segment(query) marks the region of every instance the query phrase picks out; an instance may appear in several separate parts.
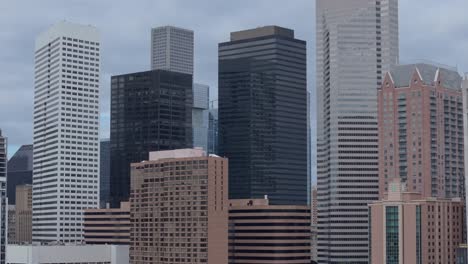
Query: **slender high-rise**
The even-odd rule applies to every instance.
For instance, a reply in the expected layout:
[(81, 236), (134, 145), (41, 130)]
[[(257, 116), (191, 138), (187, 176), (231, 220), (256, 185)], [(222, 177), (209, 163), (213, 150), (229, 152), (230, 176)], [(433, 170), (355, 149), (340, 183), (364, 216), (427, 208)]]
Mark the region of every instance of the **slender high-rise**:
[(230, 163), (229, 194), (231, 199), (263, 198), (267, 194), (271, 205), (307, 205), (308, 193), (307, 106), (306, 69), (306, 42), (295, 37), (293, 30), (276, 26), (266, 26), (232, 33), (230, 41), (219, 44), (219, 122), (220, 147), (219, 154), (228, 158)]
[(399, 51), (398, 44), (398, 0), (316, 0), (316, 77), (317, 99), (317, 169), (318, 231), (318, 263), (369, 263), (368, 218), (367, 204), (378, 199), (378, 137), (377, 114), (377, 90), (381, 85), (384, 73), (389, 70), (390, 66), (397, 63)]
[(194, 61), (194, 33), (192, 30), (171, 26), (154, 27), (151, 31), (151, 70), (166, 70), (193, 75)]
[(203, 84), (193, 83), (193, 100), (192, 115), (193, 147), (199, 147), (203, 148), (208, 153), (209, 113), (209, 86)]
[(7, 195), (6, 184), (7, 176), (6, 178), (7, 170), (7, 141), (6, 137), (2, 136), (2, 132), (0, 128), (0, 264), (5, 264), (6, 249), (7, 239), (7, 225), (8, 218)]
[(66, 242), (78, 242), (83, 240), (83, 209), (98, 207), (99, 199), (99, 103), (100, 39), (98, 31), (94, 26), (75, 24), (63, 21), (54, 25), (37, 37), (35, 47), (35, 85), (34, 110), (33, 190), (33, 242), (61, 241)]

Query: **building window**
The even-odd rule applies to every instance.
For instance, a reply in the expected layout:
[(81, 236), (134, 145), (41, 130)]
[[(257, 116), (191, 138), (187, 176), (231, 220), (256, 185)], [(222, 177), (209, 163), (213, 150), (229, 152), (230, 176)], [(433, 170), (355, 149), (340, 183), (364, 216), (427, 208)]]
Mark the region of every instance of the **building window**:
[(387, 206), (386, 209), (386, 264), (399, 264), (399, 225), (398, 206)]

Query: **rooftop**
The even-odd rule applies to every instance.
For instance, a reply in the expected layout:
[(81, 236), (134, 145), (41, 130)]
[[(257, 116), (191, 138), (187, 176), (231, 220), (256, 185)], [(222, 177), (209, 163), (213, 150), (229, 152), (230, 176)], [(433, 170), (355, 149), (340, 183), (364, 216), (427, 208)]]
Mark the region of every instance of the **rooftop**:
[(162, 159), (184, 158), (199, 157), (207, 156), (206, 155), (205, 151), (201, 148), (198, 147), (191, 149), (190, 148), (184, 149), (169, 150), (161, 151), (150, 152), (149, 155), (149, 160), (152, 161), (156, 161)]
[(231, 32), (230, 36), (230, 40), (233, 41), (243, 40), (248, 39), (267, 36), (274, 35), (287, 37), (292, 38), (294, 38), (294, 30), (273, 25), (269, 25), (269, 26), (258, 27), (253, 29), (243, 30), (241, 31)]
[(391, 68), (390, 73), (395, 87), (408, 87), (411, 81), (411, 77), (416, 70), (425, 85), (434, 85), (436, 80), (440, 77), (441, 81), (441, 85), (446, 88), (453, 89), (461, 89), (461, 84), (462, 78), (458, 72), (454, 68), (450, 67), (446, 67), (439, 65), (434, 65), (426, 63), (418, 63), (414, 64), (398, 65)]

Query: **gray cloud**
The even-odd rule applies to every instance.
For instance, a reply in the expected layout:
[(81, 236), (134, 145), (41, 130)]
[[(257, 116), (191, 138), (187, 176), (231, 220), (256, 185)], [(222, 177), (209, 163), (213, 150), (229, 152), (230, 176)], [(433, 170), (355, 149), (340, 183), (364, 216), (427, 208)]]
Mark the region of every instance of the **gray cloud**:
[[(212, 87), (213, 99), (217, 94), (217, 43), (228, 40), (231, 31), (271, 24), (275, 24), (295, 29), (297, 37), (308, 41), (308, 72), (309, 88), (314, 93), (315, 80), (314, 76), (315, 66), (314, 58), (315, 4), (314, 0), (292, 0), (288, 1), (270, 0), (241, 0), (237, 1), (223, 0), (145, 0), (137, 1), (103, 0), (32, 1), (17, 0), (0, 2), (0, 41), (2, 48), (0, 52), (0, 127), (9, 138), (10, 154), (20, 145), (32, 142), (33, 63), (34, 38), (41, 32), (54, 23), (64, 19), (74, 22), (94, 25), (100, 29), (102, 36), (102, 74), (101, 87), (102, 137), (107, 137), (109, 132), (109, 80), (111, 75), (145, 70), (149, 68), (150, 27), (170, 24), (195, 30), (195, 81), (208, 84)], [(468, 70), (468, 60), (466, 50), (468, 46), (468, 18), (463, 10), (468, 10), (468, 2), (464, 0), (400, 0), (400, 31), (401, 61), (417, 59), (428, 59), (451, 65), (458, 65), (460, 70)]]

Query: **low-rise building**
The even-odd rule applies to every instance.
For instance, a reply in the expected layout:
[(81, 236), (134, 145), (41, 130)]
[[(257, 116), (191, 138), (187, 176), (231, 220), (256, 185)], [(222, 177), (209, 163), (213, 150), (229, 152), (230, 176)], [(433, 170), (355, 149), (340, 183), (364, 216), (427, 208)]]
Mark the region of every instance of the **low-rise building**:
[(130, 206), (128, 202), (121, 202), (120, 208), (89, 209), (85, 210), (84, 215), (84, 238), (86, 244), (103, 244), (124, 245), (128, 245), (130, 242)]
[(310, 207), (306, 205), (270, 205), (268, 198), (264, 199), (231, 199), (229, 209), (229, 264), (240, 263), (276, 263), (311, 264), (311, 214)]
[(420, 193), (406, 191), (404, 185), (396, 177), (389, 185), (388, 192), (384, 195), (384, 199), (370, 204), (371, 263), (388, 263), (411, 264), (417, 263), (432, 264), (442, 263), (447, 264), (455, 264), (457, 260), (457, 249), (463, 241), (464, 219), (464, 205), (460, 198), (449, 199), (423, 198)]
[(8, 245), (6, 263), (9, 264), (129, 264), (129, 246), (125, 245)]

